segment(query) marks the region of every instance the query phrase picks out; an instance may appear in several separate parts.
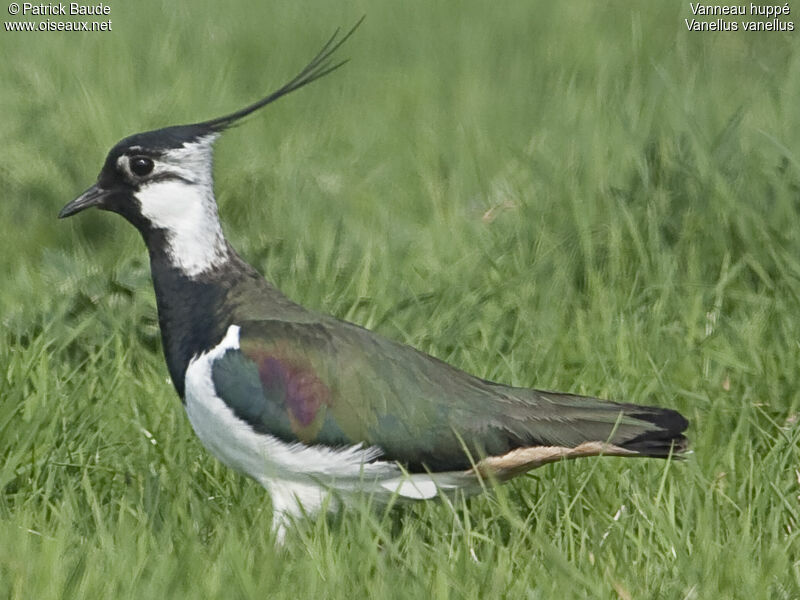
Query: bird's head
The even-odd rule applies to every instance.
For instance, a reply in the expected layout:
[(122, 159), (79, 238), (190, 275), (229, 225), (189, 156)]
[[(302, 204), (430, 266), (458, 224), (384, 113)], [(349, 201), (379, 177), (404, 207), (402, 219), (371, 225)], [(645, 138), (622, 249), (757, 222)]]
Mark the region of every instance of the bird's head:
[(283, 96), (306, 85), (340, 67), (347, 61), (335, 62), (330, 57), (348, 39), (363, 20), (363, 18), (341, 38), (338, 29), (310, 63), (288, 83), (259, 101), (225, 116), (190, 125), (172, 126), (127, 137), (116, 144), (109, 152), (95, 184), (65, 206), (59, 213), (59, 218), (69, 217), (93, 206), (122, 215), (140, 231), (148, 244), (155, 236), (166, 244), (165, 250), (175, 264), (191, 274), (199, 273), (219, 259), (224, 257), (225, 247), (213, 192), (212, 165), (213, 143), (222, 132), (250, 114)]
[(184, 126), (175, 126), (130, 136), (117, 143), (109, 152), (95, 184), (63, 208), (59, 214), (59, 218), (69, 217), (91, 207), (119, 213), (144, 233), (151, 229), (172, 229), (175, 225), (174, 221), (187, 218), (193, 212), (213, 202), (212, 183), (212, 145), (220, 132), (199, 124)]

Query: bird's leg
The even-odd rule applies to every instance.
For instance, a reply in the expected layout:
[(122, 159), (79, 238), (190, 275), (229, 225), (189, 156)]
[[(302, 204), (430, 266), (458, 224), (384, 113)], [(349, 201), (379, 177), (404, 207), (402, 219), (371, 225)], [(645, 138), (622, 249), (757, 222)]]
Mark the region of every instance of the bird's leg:
[[(283, 543), (287, 530), (295, 520), (304, 517), (312, 517), (318, 513), (325, 503), (328, 493), (326, 489), (313, 482), (308, 483), (295, 481), (276, 479), (271, 479), (262, 483), (269, 492), (272, 500), (273, 510), (272, 526), (276, 541), (279, 545)], [(334, 510), (335, 506), (332, 499), (327, 509)]]

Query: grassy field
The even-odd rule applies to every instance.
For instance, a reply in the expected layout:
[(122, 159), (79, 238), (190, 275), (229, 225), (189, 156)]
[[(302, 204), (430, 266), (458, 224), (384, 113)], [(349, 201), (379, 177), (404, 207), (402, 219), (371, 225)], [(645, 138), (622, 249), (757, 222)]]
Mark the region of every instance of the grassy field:
[[(0, 598), (749, 598), (800, 598), (800, 33), (688, 33), (689, 2), (412, 2), (214, 3), (112, 3), (111, 33), (0, 33), (1, 186), (0, 319)], [(435, 503), (376, 513), (364, 507), (302, 525), (276, 550), (270, 530), (270, 500), (257, 484), (221, 466), (197, 442), (166, 374), (144, 247), (133, 228), (112, 214), (90, 213), (64, 223), (54, 219), (60, 207), (94, 181), (109, 147), (126, 134), (229, 112), (285, 82), (310, 58), (336, 25), (349, 26), (365, 13), (368, 19), (342, 52), (353, 60), (338, 73), (272, 106), (218, 142), (215, 183), (227, 234), (246, 259), (301, 304), (362, 324), (489, 379), (679, 408), (690, 420), (694, 454), (684, 463), (608, 459), (551, 465), (490, 494), (452, 505)]]

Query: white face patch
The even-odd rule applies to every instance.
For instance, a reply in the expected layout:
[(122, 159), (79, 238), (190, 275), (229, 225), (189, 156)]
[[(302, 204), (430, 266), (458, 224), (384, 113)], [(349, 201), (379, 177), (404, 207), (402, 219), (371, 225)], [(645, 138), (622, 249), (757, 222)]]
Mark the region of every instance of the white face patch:
[[(224, 262), (227, 257), (227, 249), (218, 216), (213, 190), (212, 165), (212, 144), (218, 135), (213, 134), (194, 143), (166, 152), (156, 160), (154, 169), (148, 178), (154, 180), (141, 185), (135, 196), (140, 205), (142, 214), (155, 227), (166, 231), (167, 253), (172, 263), (190, 277), (194, 277)], [(118, 164), (123, 171), (130, 174), (128, 156), (122, 156)]]

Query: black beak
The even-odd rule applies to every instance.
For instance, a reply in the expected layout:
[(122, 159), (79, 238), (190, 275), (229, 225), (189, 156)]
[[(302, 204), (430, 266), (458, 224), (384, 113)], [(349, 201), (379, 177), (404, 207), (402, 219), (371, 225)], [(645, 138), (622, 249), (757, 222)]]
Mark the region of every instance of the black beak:
[(108, 191), (101, 188), (96, 184), (89, 188), (79, 196), (62, 208), (58, 215), (59, 219), (68, 217), (78, 213), (89, 207), (102, 205)]

